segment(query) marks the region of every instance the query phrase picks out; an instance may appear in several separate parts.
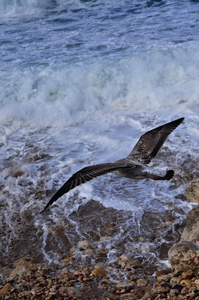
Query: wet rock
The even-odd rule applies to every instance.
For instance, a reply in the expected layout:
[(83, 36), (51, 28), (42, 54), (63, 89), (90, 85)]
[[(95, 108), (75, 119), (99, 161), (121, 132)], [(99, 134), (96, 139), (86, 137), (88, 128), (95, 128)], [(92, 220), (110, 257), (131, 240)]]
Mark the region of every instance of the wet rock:
[(191, 282), (192, 284), (191, 280), (183, 279), (185, 280), (181, 280), (180, 283), (180, 285), (185, 286), (189, 289), (191, 286)]
[(105, 237), (100, 237), (100, 242), (103, 242), (109, 240), (111, 238), (108, 236), (103, 236)]
[(20, 259), (15, 265), (15, 267), (11, 273), (10, 278), (10, 279), (14, 277), (16, 276), (14, 275), (19, 275), (23, 273), (28, 274), (32, 273), (31, 272), (32, 267), (33, 269), (34, 263), (34, 259), (32, 258), (26, 257), (24, 257)]
[(141, 260), (139, 259), (131, 259), (128, 255), (124, 254), (122, 254), (119, 258), (119, 262), (118, 262), (120, 266), (124, 268), (125, 267), (134, 268), (138, 268), (141, 264)]
[(166, 282), (170, 281), (171, 277), (171, 274), (165, 274), (163, 275), (157, 276), (157, 281), (162, 283), (166, 283)]
[(91, 249), (86, 249), (84, 252), (85, 255), (91, 255), (95, 252)]
[(133, 299), (132, 298), (132, 294), (131, 293), (123, 293), (125, 292), (124, 290), (122, 295), (121, 293), (123, 292), (121, 290), (120, 292), (120, 299), (125, 300)]
[(10, 275), (13, 269), (11, 268), (3, 267), (5, 268), (1, 268), (0, 270), (0, 274), (4, 277)]
[(145, 240), (145, 238), (141, 236), (140, 235), (139, 240), (142, 242), (146, 241)]
[(143, 297), (142, 296), (141, 300), (145, 300), (152, 299), (155, 294), (154, 292), (150, 290), (151, 291), (147, 291)]
[(159, 254), (159, 258), (162, 260), (166, 260), (168, 256), (168, 252), (171, 247), (173, 243), (168, 242), (164, 242), (160, 245)]
[(130, 257), (124, 254), (122, 254), (119, 258), (119, 262), (118, 262), (121, 267), (125, 267), (128, 262), (130, 262)]
[(195, 243), (191, 241), (181, 241), (181, 242), (174, 244), (171, 248), (168, 253), (168, 257), (170, 262), (172, 266), (173, 267), (177, 265), (189, 265), (189, 260), (194, 258), (196, 255), (196, 251), (199, 250), (199, 246)]
[(68, 256), (61, 260), (62, 263), (65, 264), (66, 264), (74, 259), (74, 254), (72, 254)]
[(144, 255), (146, 255), (149, 251), (149, 245), (147, 244), (141, 244), (140, 247), (140, 252)]
[(199, 279), (195, 279), (194, 281), (194, 285), (195, 284), (197, 289), (199, 289)]
[(136, 281), (137, 286), (140, 287), (146, 287), (147, 284), (147, 280), (143, 278), (139, 279)]
[(181, 294), (183, 295), (187, 295), (189, 291), (190, 290), (186, 287), (184, 287), (183, 289), (182, 287)]
[(91, 249), (95, 249), (97, 246), (93, 243), (87, 240), (82, 240), (84, 241), (79, 241), (78, 245), (80, 249), (80, 250), (84, 250), (90, 248)]
[(188, 270), (184, 272), (182, 272), (181, 277), (182, 279), (186, 279), (192, 277), (193, 275), (193, 271), (192, 270)]
[(130, 257), (128, 255), (124, 254), (123, 254), (119, 257), (120, 261), (125, 261), (126, 262), (130, 260)]
[(163, 286), (159, 285), (161, 286), (154, 287), (152, 290), (153, 292), (157, 294), (161, 294), (167, 292), (167, 289)]
[(92, 275), (96, 277), (100, 276), (104, 276), (108, 273), (107, 272), (101, 265), (97, 265), (93, 268), (95, 269), (91, 272)]
[(82, 294), (80, 290), (78, 288), (74, 287), (68, 287), (66, 288), (68, 295), (69, 293), (69, 296), (73, 297), (77, 297), (77, 299), (78, 299), (82, 298)]
[(180, 278), (178, 277), (172, 277), (170, 281), (170, 283), (172, 287), (179, 284), (180, 282)]
[(119, 282), (116, 286), (117, 289), (119, 290), (123, 290), (128, 291), (135, 287), (136, 283), (135, 285), (135, 282), (131, 282), (126, 281), (122, 282)]
[(192, 180), (188, 185), (186, 189), (186, 193), (187, 201), (190, 202), (199, 203), (199, 178)]
[(156, 273), (156, 277), (163, 276), (161, 275), (166, 275), (170, 274), (172, 270), (170, 269), (172, 268), (169, 268), (161, 270)]
[(7, 295), (8, 293), (14, 289), (12, 285), (10, 283), (6, 283), (8, 284), (5, 284), (3, 288), (0, 289), (0, 295), (1, 295), (4, 296), (2, 295)]
[(192, 210), (188, 212), (186, 219), (186, 226), (181, 237), (181, 240), (189, 240), (187, 241), (195, 240), (199, 239), (199, 206), (197, 206), (192, 209)]
[(140, 267), (141, 265), (141, 259), (133, 259), (135, 260), (131, 260), (130, 265), (131, 267), (136, 268)]
[(179, 290), (177, 289), (171, 289), (169, 293), (173, 300), (173, 296), (174, 297), (179, 294)]

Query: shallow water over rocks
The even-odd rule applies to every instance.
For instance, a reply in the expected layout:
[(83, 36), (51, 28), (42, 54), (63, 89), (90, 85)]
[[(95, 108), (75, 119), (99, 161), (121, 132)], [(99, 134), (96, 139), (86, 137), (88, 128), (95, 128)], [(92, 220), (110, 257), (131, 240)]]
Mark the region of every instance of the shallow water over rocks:
[[(10, 243), (8, 248), (4, 247), (1, 258), (1, 267), (10, 266), (19, 258), (27, 255), (34, 258), (37, 262), (42, 262), (49, 258), (49, 263), (60, 265), (62, 260), (73, 253), (73, 258), (72, 269), (76, 265), (80, 266), (93, 265), (97, 263), (101, 263), (105, 265), (109, 263), (117, 263), (121, 255), (126, 253), (132, 260), (139, 259), (142, 263), (141, 273), (149, 272), (151, 275), (155, 270), (159, 268), (160, 260), (166, 260), (168, 250), (174, 242), (178, 241), (181, 233), (185, 224), (182, 218), (177, 219), (173, 217), (172, 212), (168, 211), (162, 215), (158, 212), (144, 210), (138, 217), (132, 211), (118, 210), (111, 208), (106, 208), (98, 201), (91, 200), (79, 206), (79, 208), (71, 213), (59, 224), (53, 224), (49, 222), (49, 215), (46, 213), (38, 218), (43, 218), (44, 225), (49, 224), (46, 228), (45, 233), (45, 242), (44, 244), (43, 228), (40, 226), (36, 226), (31, 215), (21, 214), (15, 216), (18, 217), (18, 228), (16, 237), (10, 234)], [(84, 248), (79, 242), (84, 240), (90, 241), (84, 244)], [(135, 225), (140, 222), (140, 227), (138, 232)], [(7, 241), (3, 241), (2, 250)], [(78, 224), (78, 229), (75, 225)]]

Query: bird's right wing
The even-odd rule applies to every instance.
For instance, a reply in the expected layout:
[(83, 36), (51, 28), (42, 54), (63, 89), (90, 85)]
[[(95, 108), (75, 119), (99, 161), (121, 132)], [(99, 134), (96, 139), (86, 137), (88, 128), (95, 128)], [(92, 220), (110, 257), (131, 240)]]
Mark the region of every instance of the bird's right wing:
[(116, 170), (120, 167), (117, 163), (107, 163), (103, 164), (100, 164), (86, 167), (80, 170), (74, 174), (72, 176), (55, 194), (50, 200), (45, 207), (44, 210), (48, 207), (64, 194), (66, 193), (77, 186), (93, 179), (96, 177), (103, 175), (107, 173), (112, 172)]

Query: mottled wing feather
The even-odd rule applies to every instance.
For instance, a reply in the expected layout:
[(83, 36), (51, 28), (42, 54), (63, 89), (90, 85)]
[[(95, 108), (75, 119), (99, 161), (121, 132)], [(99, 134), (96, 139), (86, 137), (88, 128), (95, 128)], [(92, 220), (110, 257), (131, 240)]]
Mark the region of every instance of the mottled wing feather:
[(185, 118), (181, 118), (176, 120), (156, 128), (149, 131), (142, 135), (128, 157), (129, 158), (133, 160), (137, 160), (141, 163), (144, 164), (148, 164), (157, 154), (165, 141), (169, 135), (184, 119)]
[(72, 176), (55, 194), (50, 200), (45, 207), (44, 210), (53, 203), (64, 194), (66, 193), (77, 186), (93, 179), (96, 177), (103, 175), (107, 173), (112, 172), (116, 170), (120, 167), (118, 164), (112, 163), (106, 163), (104, 164), (100, 164), (86, 167), (80, 170), (74, 174)]

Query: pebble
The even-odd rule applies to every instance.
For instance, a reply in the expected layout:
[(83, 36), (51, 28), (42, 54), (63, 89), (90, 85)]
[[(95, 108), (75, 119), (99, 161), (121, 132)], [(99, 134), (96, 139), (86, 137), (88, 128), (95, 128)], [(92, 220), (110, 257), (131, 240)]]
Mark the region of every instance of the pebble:
[(94, 269), (91, 273), (92, 275), (96, 277), (100, 276), (104, 276), (108, 273), (107, 272), (102, 266), (98, 265), (97, 264), (94, 268)]
[(66, 287), (67, 293), (70, 295), (68, 296), (74, 297), (78, 297), (78, 299), (82, 297), (82, 293), (81, 292), (78, 288), (74, 287)]
[(196, 284), (197, 288), (199, 288), (199, 279), (195, 279), (194, 283)]
[(182, 279), (185, 279), (191, 277), (193, 275), (193, 271), (191, 270), (186, 271), (188, 272), (183, 272), (181, 275)]
[(189, 291), (187, 287), (183, 287), (181, 291), (181, 294), (184, 295), (188, 294), (188, 290)]
[(179, 294), (179, 290), (177, 289), (171, 289), (169, 293), (169, 294), (173, 297)]
[(6, 284), (5, 285), (1, 290), (0, 288), (0, 295), (5, 295), (14, 289), (12, 285), (10, 283), (8, 283)]
[(109, 240), (111, 238), (108, 236), (103, 236), (105, 237), (100, 237), (100, 242), (103, 242)]
[(97, 247), (95, 244), (87, 240), (82, 240), (84, 241), (80, 241), (79, 240), (78, 245), (80, 249), (81, 251), (81, 249), (84, 250), (89, 248), (94, 249)]
[(119, 257), (119, 262), (118, 262), (120, 266), (124, 268), (126, 265), (130, 260), (130, 259), (127, 255), (123, 254)]
[(167, 292), (167, 289), (165, 287), (161, 286), (158, 286), (152, 289), (155, 293), (159, 294)]
[(135, 288), (135, 283), (134, 282), (130, 282), (124, 281), (125, 282), (121, 282), (117, 283), (116, 288), (119, 290), (123, 290), (127, 291), (133, 288), (134, 286)]
[(152, 298), (155, 294), (154, 292), (150, 290), (151, 291), (147, 291), (143, 297), (142, 296), (141, 300), (147, 300)]
[(64, 264), (65, 264), (73, 260), (74, 258), (74, 254), (72, 254), (70, 255), (60, 261)]
[(139, 279), (136, 281), (138, 287), (145, 287), (147, 284), (147, 280), (143, 278)]
[(180, 283), (180, 278), (178, 277), (172, 277), (170, 281), (170, 283), (172, 286), (176, 285)]
[(91, 255), (95, 252), (91, 249), (86, 249), (84, 252), (85, 255)]
[(130, 260), (130, 257), (128, 256), (129, 255), (123, 254), (119, 257), (120, 261), (122, 261), (126, 262)]
[(160, 282), (166, 283), (166, 282), (170, 281), (171, 277), (171, 274), (164, 274), (166, 275), (157, 276), (157, 281)]
[(188, 184), (188, 185), (186, 189), (186, 194), (187, 200), (188, 202), (192, 202), (199, 203), (199, 180), (198, 178), (193, 180)]
[(13, 270), (14, 269), (10, 268), (4, 267), (5, 268), (1, 268), (1, 276), (6, 277), (4, 276), (9, 276)]
[(191, 282), (192, 284), (191, 280), (190, 280), (185, 279), (180, 281), (180, 285), (185, 286), (188, 288), (192, 287), (191, 286)]

